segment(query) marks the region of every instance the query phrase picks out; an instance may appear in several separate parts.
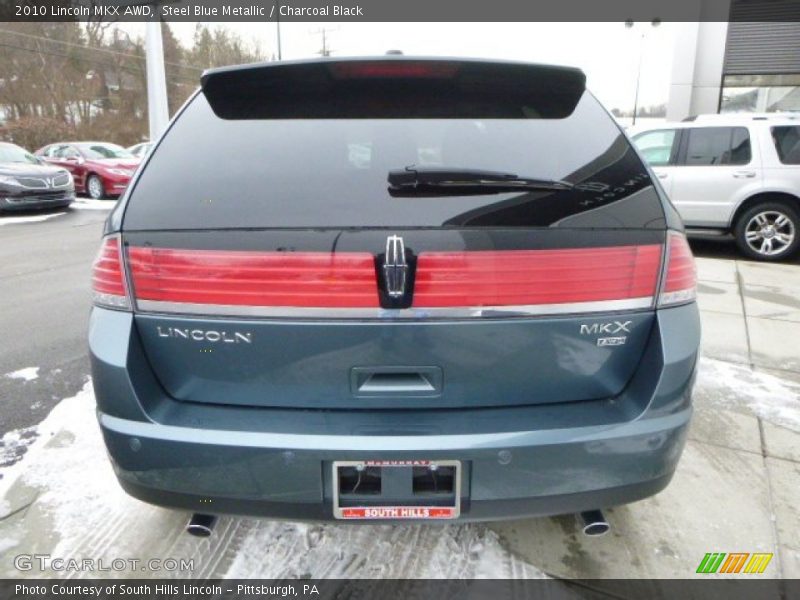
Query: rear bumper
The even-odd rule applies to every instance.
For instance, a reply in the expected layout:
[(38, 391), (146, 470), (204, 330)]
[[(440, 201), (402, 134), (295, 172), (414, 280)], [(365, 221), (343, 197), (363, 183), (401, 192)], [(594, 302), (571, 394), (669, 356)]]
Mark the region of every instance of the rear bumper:
[(90, 329), (90, 344), (99, 422), (118, 480), (128, 493), (146, 502), (193, 511), (311, 520), (332, 520), (332, 461), (343, 460), (462, 460), (461, 521), (484, 520), (567, 513), (628, 503), (655, 494), (669, 484), (683, 449), (691, 413), (691, 394), (699, 344), (699, 319), (695, 304), (660, 311), (637, 373), (620, 396), (606, 400), (495, 409), (404, 411), (329, 411), (206, 406), (167, 399), (145, 360), (129, 313), (94, 309)]
[(194, 511), (315, 520), (333, 520), (331, 475), (333, 460), (462, 460), (463, 467), (461, 520), (484, 520), (569, 513), (631, 502), (657, 493), (669, 483), (680, 457), (691, 412), (690, 408), (682, 413), (617, 427), (549, 432), (534, 431), (437, 437), (425, 436), (380, 437), (362, 436), (293, 436), (239, 433), (224, 431), (178, 428), (122, 420), (100, 414), (100, 424), (121, 485), (130, 495), (155, 504)]

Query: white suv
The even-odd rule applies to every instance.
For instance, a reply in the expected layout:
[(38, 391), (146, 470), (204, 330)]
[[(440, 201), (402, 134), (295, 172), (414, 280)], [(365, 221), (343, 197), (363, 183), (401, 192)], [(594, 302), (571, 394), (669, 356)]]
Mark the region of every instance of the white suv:
[(732, 233), (741, 251), (754, 259), (777, 260), (789, 257), (800, 247), (800, 115), (750, 115), (706, 115), (678, 123), (664, 123), (631, 133), (631, 137), (642, 155), (652, 167), (664, 189), (681, 215), (689, 233)]

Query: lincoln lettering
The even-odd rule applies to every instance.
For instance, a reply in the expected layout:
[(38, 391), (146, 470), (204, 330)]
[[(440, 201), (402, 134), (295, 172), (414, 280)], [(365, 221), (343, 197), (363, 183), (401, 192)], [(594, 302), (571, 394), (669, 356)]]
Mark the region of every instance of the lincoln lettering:
[(225, 331), (195, 329), (189, 328), (167, 327), (156, 326), (159, 337), (166, 338), (183, 339), (201, 342), (220, 343), (231, 343), (235, 344), (242, 343), (252, 344), (252, 333), (235, 331), (231, 332)]

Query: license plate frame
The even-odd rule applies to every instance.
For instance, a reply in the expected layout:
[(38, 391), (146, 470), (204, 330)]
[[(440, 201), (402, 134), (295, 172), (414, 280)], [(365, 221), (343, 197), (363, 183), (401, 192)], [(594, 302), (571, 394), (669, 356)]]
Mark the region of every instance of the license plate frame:
[[(333, 515), (335, 519), (348, 521), (365, 520), (452, 520), (460, 517), (462, 464), (461, 460), (352, 460), (348, 461), (332, 461)], [(339, 467), (375, 467), (388, 468), (430, 466), (454, 467), (453, 489), (454, 493), (454, 504), (445, 506), (422, 503), (410, 505), (392, 505), (372, 504), (365, 502), (357, 506), (341, 506), (339, 487)]]

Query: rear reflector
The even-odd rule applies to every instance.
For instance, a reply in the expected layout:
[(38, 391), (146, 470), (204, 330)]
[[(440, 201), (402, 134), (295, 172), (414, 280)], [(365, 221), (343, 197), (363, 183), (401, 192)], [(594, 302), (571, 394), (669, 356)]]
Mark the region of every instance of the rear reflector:
[(118, 236), (112, 236), (104, 239), (101, 247), (93, 264), (92, 273), (92, 281), (93, 301), (95, 305), (118, 309), (130, 309), (130, 304), (127, 293), (120, 255), (120, 245)]
[(661, 246), (655, 245), (546, 250), (456, 252), (426, 252), (419, 255), (415, 286), (414, 307), (535, 305), (591, 302), (632, 299), (652, 299), (655, 293), (661, 258)]
[(144, 247), (129, 247), (128, 258), (136, 300), (203, 305), (222, 305), (264, 307), (379, 307), (374, 258), (370, 253), (287, 252), (269, 252), (193, 250)]
[(682, 234), (670, 232), (668, 247), (668, 264), (663, 287), (659, 300), (659, 306), (671, 305), (693, 301), (696, 297), (696, 269), (694, 259), (686, 237)]

